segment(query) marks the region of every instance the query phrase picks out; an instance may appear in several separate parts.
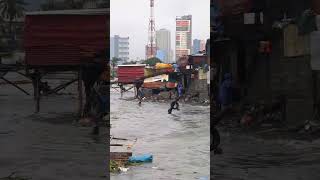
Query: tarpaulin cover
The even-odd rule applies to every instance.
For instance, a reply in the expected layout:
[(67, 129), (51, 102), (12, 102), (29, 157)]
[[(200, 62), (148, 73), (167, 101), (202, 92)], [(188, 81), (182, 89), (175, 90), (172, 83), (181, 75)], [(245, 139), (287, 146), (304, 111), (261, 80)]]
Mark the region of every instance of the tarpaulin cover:
[(43, 66), (60, 65), (79, 65), (84, 61), (88, 60), (88, 57), (93, 57), (95, 53), (108, 49), (109, 43), (108, 45), (109, 40), (107, 39), (109, 32), (109, 21), (107, 15), (63, 15), (27, 15), (25, 19), (25, 28), (24, 43), (26, 55), (26, 63), (29, 65)]
[(148, 162), (152, 162), (153, 158), (154, 157), (150, 154), (145, 154), (147, 155), (136, 156), (132, 156), (129, 158), (129, 162), (134, 163), (139, 163)]

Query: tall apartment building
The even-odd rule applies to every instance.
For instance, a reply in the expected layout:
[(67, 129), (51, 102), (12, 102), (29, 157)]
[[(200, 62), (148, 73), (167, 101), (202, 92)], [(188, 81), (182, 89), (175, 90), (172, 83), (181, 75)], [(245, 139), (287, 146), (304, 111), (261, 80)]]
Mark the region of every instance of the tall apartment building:
[(192, 50), (192, 54), (198, 54), (200, 50), (201, 51), (205, 51), (206, 47), (206, 41), (204, 40), (194, 39), (193, 41)]
[(156, 44), (157, 50), (158, 50), (163, 53), (163, 57), (162, 61), (166, 63), (168, 63), (172, 62), (172, 60), (170, 56), (171, 52), (171, 34), (169, 30), (165, 29), (159, 29), (161, 30), (156, 31)]
[(187, 16), (176, 17), (176, 50), (175, 48), (176, 60), (180, 59), (178, 58), (185, 55), (190, 55), (192, 50), (192, 15), (185, 15)]
[(114, 57), (122, 59), (122, 61), (121, 63), (130, 61), (129, 60), (129, 37), (121, 37), (117, 35), (114, 35), (116, 36), (110, 38), (110, 57), (112, 58)]
[(205, 40), (201, 40), (200, 43), (200, 51), (205, 51), (206, 49), (206, 41)]
[(192, 53), (193, 54), (197, 54), (200, 50), (200, 44), (201, 40), (197, 39), (194, 39), (193, 42), (192, 50), (193, 48)]

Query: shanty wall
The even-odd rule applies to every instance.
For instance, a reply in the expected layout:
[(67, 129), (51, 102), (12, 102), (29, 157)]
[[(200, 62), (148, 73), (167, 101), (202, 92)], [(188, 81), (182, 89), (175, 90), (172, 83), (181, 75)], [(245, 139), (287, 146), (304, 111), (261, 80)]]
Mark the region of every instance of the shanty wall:
[(118, 82), (121, 83), (126, 84), (130, 84), (134, 82), (140, 78), (144, 77), (144, 70), (145, 66), (118, 66), (118, 70), (117, 72), (118, 78)]
[[(313, 87), (312, 72), (310, 64), (310, 56), (306, 55), (294, 57), (287, 57), (283, 56), (283, 41), (275, 40), (273, 43), (272, 53), (269, 58), (262, 56), (259, 57), (254, 69), (254, 72), (251, 72), (251, 78), (250, 85), (248, 88), (248, 98), (252, 101), (262, 100), (266, 101), (274, 99), (280, 95), (285, 95), (287, 99), (286, 114), (286, 119), (289, 126), (294, 126), (303, 124), (307, 120), (311, 119), (313, 114), (313, 104), (315, 100), (313, 94)], [(270, 72), (268, 75), (268, 63), (270, 63)]]
[(36, 66), (46, 66), (69, 65), (78, 65), (89, 59), (88, 57), (92, 57), (95, 52), (104, 50), (109, 47), (109, 41), (107, 38), (109, 35), (109, 19), (107, 15), (27, 15), (25, 21), (25, 27), (24, 44), (26, 55), (25, 59), (27, 65)]

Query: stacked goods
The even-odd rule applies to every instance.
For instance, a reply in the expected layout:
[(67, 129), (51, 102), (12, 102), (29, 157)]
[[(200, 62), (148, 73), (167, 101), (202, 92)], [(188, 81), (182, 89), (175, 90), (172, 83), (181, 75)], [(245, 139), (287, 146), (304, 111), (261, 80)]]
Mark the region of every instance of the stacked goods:
[(177, 84), (174, 82), (167, 82), (166, 84), (166, 88), (171, 89), (176, 88)]
[(156, 73), (169, 73), (174, 72), (174, 70), (173, 65), (169, 64), (161, 63), (157, 63), (155, 67), (156, 71)]
[(145, 68), (144, 71), (144, 75), (147, 77), (151, 76), (155, 74), (155, 70), (151, 68)]
[(145, 83), (141, 86), (144, 88), (151, 89), (158, 89), (165, 88), (166, 84), (165, 82), (158, 81), (156, 82), (151, 82)]

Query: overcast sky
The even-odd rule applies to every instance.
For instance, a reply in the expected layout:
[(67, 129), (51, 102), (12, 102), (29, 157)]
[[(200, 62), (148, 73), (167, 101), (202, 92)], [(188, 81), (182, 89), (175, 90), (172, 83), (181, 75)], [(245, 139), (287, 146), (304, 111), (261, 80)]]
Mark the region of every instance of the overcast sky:
[[(145, 58), (145, 46), (148, 40), (148, 24), (150, 13), (150, 0), (110, 0), (110, 8), (111, 12), (110, 17), (110, 28), (111, 36), (118, 35), (127, 37), (128, 35), (130, 39), (130, 59), (135, 60), (137, 57), (143, 59)], [(208, 39), (210, 36), (210, 0), (155, 0), (155, 24), (156, 30), (163, 28), (165, 28), (171, 31), (171, 40), (172, 42), (171, 47), (174, 52), (175, 49), (175, 20), (176, 16), (181, 16), (191, 14), (192, 16), (192, 39)]]

